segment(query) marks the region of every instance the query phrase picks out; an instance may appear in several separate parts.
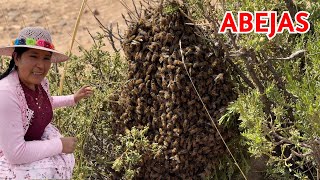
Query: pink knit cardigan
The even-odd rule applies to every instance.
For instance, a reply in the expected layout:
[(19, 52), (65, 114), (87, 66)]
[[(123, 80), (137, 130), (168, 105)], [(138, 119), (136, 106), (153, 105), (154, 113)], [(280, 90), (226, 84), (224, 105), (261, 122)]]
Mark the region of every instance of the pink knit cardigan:
[[(33, 112), (32, 110), (28, 108), (24, 93), (19, 81), (19, 79), (17, 71), (13, 71), (5, 78), (0, 81), (0, 157), (4, 156), (12, 164), (20, 164), (29, 163), (62, 153), (62, 143), (60, 138), (37, 141), (25, 141), (24, 136), (32, 120)], [(51, 96), (49, 90), (49, 84), (47, 79), (44, 79), (41, 83), (49, 98), (53, 109), (60, 107), (76, 105), (75, 104), (73, 95), (63, 96)]]

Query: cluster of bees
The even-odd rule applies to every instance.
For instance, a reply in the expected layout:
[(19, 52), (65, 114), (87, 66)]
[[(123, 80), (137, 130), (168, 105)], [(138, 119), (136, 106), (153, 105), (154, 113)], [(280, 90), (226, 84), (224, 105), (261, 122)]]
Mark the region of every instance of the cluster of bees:
[[(122, 89), (117, 100), (120, 104), (113, 109), (119, 117), (116, 125), (119, 130), (134, 127), (149, 126), (148, 137), (151, 143), (158, 143), (162, 148), (154, 155), (145, 155), (141, 164), (140, 172), (137, 176), (138, 179), (190, 179), (206, 177), (210, 175), (222, 156), (228, 153), (220, 137), (212, 124), (187, 75), (188, 70), (198, 91), (210, 114), (216, 122), (224, 113), (227, 105), (237, 97), (223, 61), (223, 51), (218, 43), (209, 43), (195, 33), (197, 26), (188, 25), (189, 20), (179, 11), (169, 14), (165, 14), (153, 9), (148, 9), (143, 17), (129, 26), (122, 44), (123, 49), (129, 63), (128, 82)], [(228, 140), (236, 134), (235, 130), (228, 130), (218, 127), (224, 139)], [(180, 40), (182, 45), (181, 49), (184, 59), (183, 63), (179, 44)]]

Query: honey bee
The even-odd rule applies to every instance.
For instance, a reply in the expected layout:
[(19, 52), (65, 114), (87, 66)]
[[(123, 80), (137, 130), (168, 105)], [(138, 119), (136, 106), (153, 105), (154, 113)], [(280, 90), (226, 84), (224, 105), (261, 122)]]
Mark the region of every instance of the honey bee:
[(206, 146), (202, 148), (202, 151), (204, 154), (208, 154), (212, 151), (210, 147)]
[(161, 121), (165, 121), (166, 119), (166, 114), (164, 113), (162, 113), (160, 119), (161, 117)]
[(173, 104), (172, 103), (172, 102), (169, 101), (165, 103), (165, 105), (167, 109), (166, 111), (169, 111), (169, 113)]
[(191, 127), (193, 128), (189, 129), (189, 133), (192, 134), (194, 134), (200, 131), (200, 128)]
[(143, 81), (143, 79), (139, 79), (135, 81), (135, 85), (141, 84)]
[(143, 55), (142, 52), (137, 52), (134, 57), (134, 58), (136, 61), (141, 60)]
[(163, 31), (154, 35), (154, 40), (156, 41), (161, 40), (162, 42), (162, 38), (165, 36), (166, 32)]
[(166, 118), (168, 120), (170, 120), (172, 115), (172, 112), (168, 112), (170, 113), (167, 113)]
[[(138, 114), (142, 114), (142, 110), (141, 112), (142, 107), (141, 106), (137, 106), (136, 110), (134, 111)], [(138, 119), (140, 119), (139, 116)]]
[(160, 28), (157, 26), (152, 26), (152, 33), (154, 34), (160, 32)]
[(173, 129), (173, 125), (170, 121), (168, 124), (167, 122), (167, 129), (169, 130)]
[[(147, 48), (152, 52), (153, 52), (157, 51), (160, 46), (161, 45), (157, 42), (151, 42), (151, 43)], [(150, 59), (149, 57), (148, 59)]]
[(176, 154), (177, 152), (177, 148), (173, 148), (171, 151), (172, 154)]
[(166, 128), (167, 125), (165, 120), (161, 122), (163, 128)]
[(167, 65), (167, 67), (166, 65), (167, 69), (171, 70), (175, 69), (175, 66), (173, 65)]
[[(176, 104), (177, 99), (177, 95), (176, 97), (175, 93), (172, 93), (171, 98), (173, 103), (174, 101)], [(170, 87), (171, 90), (174, 91), (175, 91), (176, 87), (173, 82), (172, 85)]]
[(128, 81), (127, 86), (130, 90), (131, 89), (134, 87), (134, 82), (135, 81), (132, 80)]
[(150, 81), (151, 76), (150, 75), (146, 75), (145, 81)]
[(167, 136), (165, 139), (165, 140), (169, 145), (171, 143), (172, 137), (171, 136)]
[(161, 135), (159, 139), (158, 138), (158, 143), (161, 144), (163, 143), (164, 139), (163, 135), (162, 137)]
[(146, 55), (145, 60), (148, 60), (146, 61), (150, 60), (153, 54), (153, 53), (149, 51)]
[(146, 86), (146, 84), (145, 83), (141, 83), (138, 87), (140, 91), (144, 89)]
[(163, 145), (166, 149), (169, 145), (170, 144), (166, 141), (163, 141)]
[(191, 151), (192, 144), (189, 140), (188, 138), (187, 145), (187, 150), (190, 151)]
[(188, 101), (188, 106), (191, 106), (196, 103), (196, 100), (192, 99), (194, 100)]
[[(172, 157), (170, 158), (174, 160), (178, 163), (181, 163), (180, 159), (178, 155), (176, 155)], [(178, 168), (179, 168), (179, 167), (178, 166)]]
[(223, 78), (224, 74), (222, 73), (217, 74), (219, 75), (214, 76), (214, 80), (216, 83), (219, 82), (223, 81)]
[(132, 91), (134, 95), (135, 93), (137, 96), (139, 92), (138, 88), (135, 87)]
[(177, 116), (176, 114), (172, 116), (172, 121), (174, 122), (178, 120), (178, 114)]
[(209, 102), (210, 98), (211, 97), (207, 96), (203, 98), (202, 97), (203, 102)]
[(141, 97), (140, 96), (137, 100), (137, 104), (140, 105), (142, 104), (143, 98)]
[(176, 148), (180, 147), (179, 146), (179, 140), (177, 139), (173, 142), (172, 146)]
[(151, 62), (156, 62), (159, 58), (159, 57), (158, 53), (154, 52), (151, 59)]
[[(148, 33), (140, 28), (139, 27), (138, 32), (140, 35), (138, 36), (142, 36), (138, 39), (143, 39), (141, 38), (148, 36)], [(148, 39), (147, 37), (146, 39)]]
[(168, 83), (164, 78), (162, 81), (162, 87), (167, 87)]
[(185, 119), (183, 122), (182, 126), (185, 132), (187, 130), (188, 124), (188, 120)]
[(152, 92), (157, 92), (158, 91), (157, 88), (156, 83), (154, 82), (151, 83), (151, 88)]
[[(174, 60), (173, 63), (175, 65), (182, 65), (183, 64), (182, 61), (178, 60)], [(178, 73), (179, 73), (179, 72), (178, 71)]]
[(146, 74), (149, 74), (147, 75), (151, 74), (151, 73), (155, 66), (152, 64), (150, 65), (149, 66), (147, 70)]
[(168, 100), (170, 97), (170, 95), (168, 91), (165, 91), (164, 94), (164, 99)]
[(179, 136), (181, 134), (182, 130), (178, 128), (174, 128), (173, 130), (176, 135)]
[[(174, 92), (176, 90), (176, 86), (174, 82), (172, 81), (170, 81), (168, 85), (169, 89)], [(174, 99), (173, 101), (175, 101)]]
[(162, 103), (160, 106), (160, 110), (164, 110), (165, 108), (165, 104)]
[(175, 36), (173, 34), (169, 33), (167, 33), (165, 37), (165, 41), (170, 42), (172, 42)]

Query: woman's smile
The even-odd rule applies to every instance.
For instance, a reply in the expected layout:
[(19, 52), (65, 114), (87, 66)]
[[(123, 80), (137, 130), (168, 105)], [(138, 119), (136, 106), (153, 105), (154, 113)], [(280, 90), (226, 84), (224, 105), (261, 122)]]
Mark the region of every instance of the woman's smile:
[(42, 72), (32, 72), (33, 75), (37, 77), (44, 77), (44, 73)]

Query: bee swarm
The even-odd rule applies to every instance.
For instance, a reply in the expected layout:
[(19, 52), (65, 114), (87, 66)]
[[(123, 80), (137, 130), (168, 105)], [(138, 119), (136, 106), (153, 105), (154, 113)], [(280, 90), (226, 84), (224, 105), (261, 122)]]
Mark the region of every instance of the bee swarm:
[[(202, 99), (216, 123), (223, 114), (229, 102), (233, 101), (237, 97), (223, 61), (223, 51), (218, 43), (209, 43), (195, 33), (198, 27), (185, 23), (191, 23), (179, 10), (168, 14), (162, 13), (156, 9), (148, 9), (140, 20), (130, 25), (122, 42), (123, 49), (129, 64), (128, 81), (117, 98), (121, 106), (114, 107), (114, 111), (118, 112), (119, 120), (117, 125), (119, 129), (130, 128), (134, 126), (149, 126), (148, 135), (150, 142), (159, 144), (163, 148), (153, 156), (144, 156), (140, 171), (136, 178), (141, 179), (189, 179), (208, 177), (219, 162), (221, 156), (228, 153), (219, 135), (213, 126), (186, 73), (180, 52), (179, 39), (182, 44), (182, 49), (186, 67)], [(226, 141), (236, 134), (234, 130), (227, 130), (218, 126), (221, 133)]]

